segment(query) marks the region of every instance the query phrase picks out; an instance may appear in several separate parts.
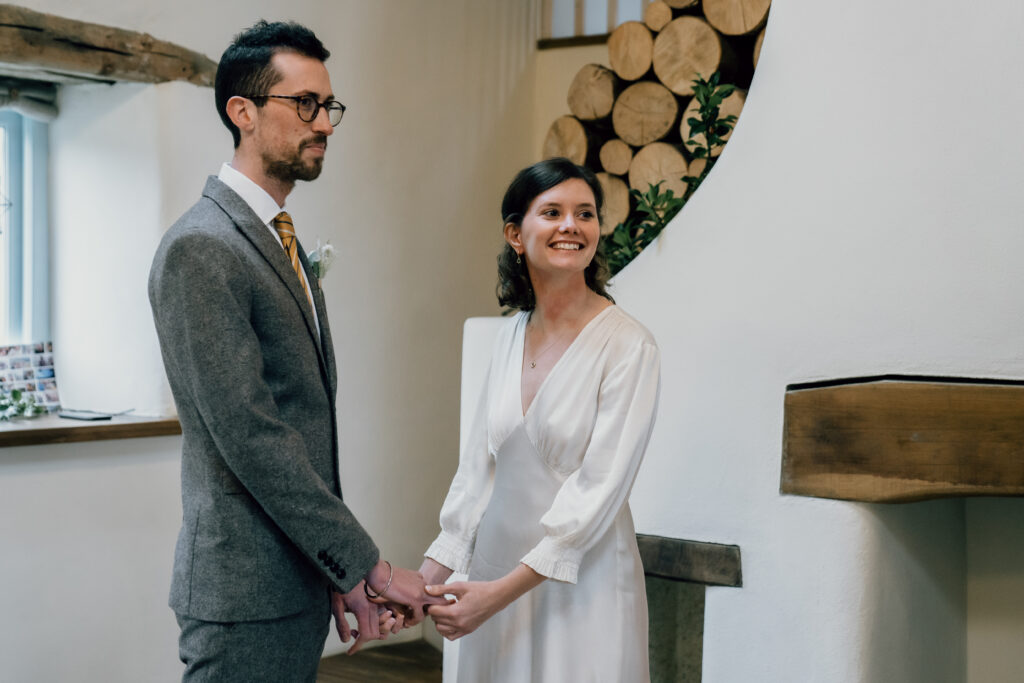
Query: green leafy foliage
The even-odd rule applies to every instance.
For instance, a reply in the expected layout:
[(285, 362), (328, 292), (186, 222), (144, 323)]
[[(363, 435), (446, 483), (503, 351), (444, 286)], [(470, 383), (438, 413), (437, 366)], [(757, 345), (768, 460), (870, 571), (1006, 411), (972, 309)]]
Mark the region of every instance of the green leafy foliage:
[(642, 193), (634, 189), (629, 191), (636, 207), (624, 223), (620, 223), (611, 234), (605, 237), (605, 252), (608, 257), (610, 270), (614, 274), (636, 257), (660, 232), (679, 211), (687, 200), (683, 197), (676, 197), (672, 189), (661, 190), (660, 183), (649, 186), (648, 192)]
[(8, 420), (15, 417), (33, 417), (45, 413), (45, 409), (37, 404), (31, 394), (16, 389), (9, 391), (0, 388), (0, 421), (4, 420)]
[(649, 245), (682, 208), (707, 176), (718, 157), (711, 156), (714, 149), (725, 146), (724, 137), (731, 131), (737, 118), (735, 115), (720, 117), (720, 107), (724, 99), (735, 91), (735, 85), (720, 84), (720, 74), (716, 71), (708, 81), (699, 76), (694, 80), (694, 96), (699, 105), (698, 117), (689, 117), (691, 153), (694, 158), (707, 159), (707, 163), (699, 176), (683, 176), (687, 189), (683, 196), (677, 198), (671, 188), (661, 189), (661, 182), (650, 186), (646, 193), (631, 189), (630, 194), (634, 207), (625, 221), (616, 226), (612, 232), (602, 238), (610, 269), (613, 275), (622, 269)]

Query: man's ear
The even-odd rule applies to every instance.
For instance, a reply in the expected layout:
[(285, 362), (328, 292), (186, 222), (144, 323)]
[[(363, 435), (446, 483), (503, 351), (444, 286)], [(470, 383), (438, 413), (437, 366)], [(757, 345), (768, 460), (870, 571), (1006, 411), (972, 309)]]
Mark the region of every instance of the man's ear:
[(255, 125), (255, 104), (249, 99), (238, 96), (233, 96), (226, 102), (226, 112), (229, 118), (239, 130), (247, 133), (251, 133)]
[(505, 224), (504, 229), (504, 233), (505, 241), (519, 254), (523, 254), (523, 248), (521, 240), (521, 227), (514, 223), (510, 222)]

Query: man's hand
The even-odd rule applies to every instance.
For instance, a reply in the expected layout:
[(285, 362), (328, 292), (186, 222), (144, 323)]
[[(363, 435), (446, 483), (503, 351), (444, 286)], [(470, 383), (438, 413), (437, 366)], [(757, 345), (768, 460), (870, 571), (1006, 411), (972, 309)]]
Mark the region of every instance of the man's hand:
[(419, 569), (419, 573), (423, 576), (427, 585), (437, 585), (444, 584), (448, 578), (452, 575), (453, 570), (431, 558), (425, 557)]
[(396, 614), (400, 612), (404, 614), (404, 627), (414, 626), (424, 620), (426, 607), (432, 604), (448, 604), (446, 599), (429, 595), (425, 592), (425, 582), (423, 576), (415, 571), (400, 567), (392, 567), (389, 571), (387, 562), (381, 561), (370, 573), (367, 578), (371, 592), (379, 596), (371, 599), (374, 603), (388, 605)]
[[(370, 602), (366, 597), (362, 581), (353, 590), (346, 594), (332, 592), (332, 610), (336, 623), (336, 628), (342, 643), (347, 643), (351, 637), (356, 639), (346, 654), (355, 654), (368, 640), (385, 639), (389, 633), (397, 633), (403, 626), (404, 618), (402, 614), (395, 615), (391, 610)], [(346, 611), (356, 615), (357, 629), (351, 629), (345, 617)]]

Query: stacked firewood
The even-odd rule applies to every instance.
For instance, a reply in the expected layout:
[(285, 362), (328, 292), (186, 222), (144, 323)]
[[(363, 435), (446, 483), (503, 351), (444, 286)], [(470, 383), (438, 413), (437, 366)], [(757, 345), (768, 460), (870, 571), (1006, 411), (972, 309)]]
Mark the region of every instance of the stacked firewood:
[[(693, 80), (699, 76), (706, 79), (719, 71), (722, 81), (738, 87), (721, 105), (720, 116), (739, 116), (758, 56), (771, 0), (657, 0), (647, 5), (643, 22), (631, 21), (618, 26), (608, 39), (609, 67), (588, 63), (577, 74), (569, 88), (568, 103), (571, 114), (558, 118), (550, 127), (543, 148), (543, 157), (565, 156), (596, 171), (606, 195), (604, 226), (606, 234), (626, 219), (632, 209), (630, 188), (643, 192), (658, 182), (679, 197), (687, 190), (683, 176), (699, 176), (708, 159), (693, 156), (693, 150), (704, 142), (701, 135), (691, 135), (689, 119), (695, 118), (698, 104), (693, 97)], [(711, 156), (719, 155), (722, 147), (715, 147)]]

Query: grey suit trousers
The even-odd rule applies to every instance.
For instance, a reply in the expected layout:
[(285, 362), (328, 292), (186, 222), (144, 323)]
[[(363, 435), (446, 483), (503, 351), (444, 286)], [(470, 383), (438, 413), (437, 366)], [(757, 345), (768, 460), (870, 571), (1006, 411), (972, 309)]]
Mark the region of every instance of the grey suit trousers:
[(181, 631), (179, 639), (179, 656), (186, 666), (182, 679), (184, 683), (315, 683), (318, 666), (329, 629), (331, 615), (329, 601), (326, 595), (322, 608), (313, 608), (295, 615), (274, 619), (238, 622), (214, 622), (195, 619), (178, 614), (177, 618)]

